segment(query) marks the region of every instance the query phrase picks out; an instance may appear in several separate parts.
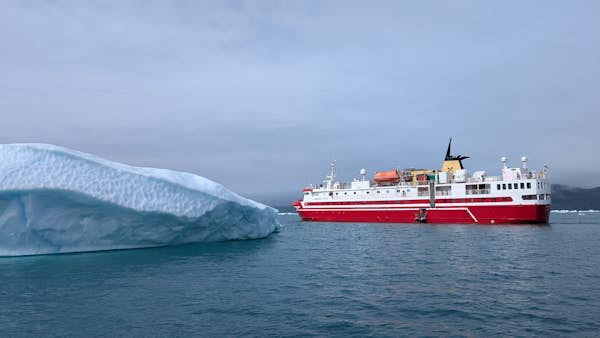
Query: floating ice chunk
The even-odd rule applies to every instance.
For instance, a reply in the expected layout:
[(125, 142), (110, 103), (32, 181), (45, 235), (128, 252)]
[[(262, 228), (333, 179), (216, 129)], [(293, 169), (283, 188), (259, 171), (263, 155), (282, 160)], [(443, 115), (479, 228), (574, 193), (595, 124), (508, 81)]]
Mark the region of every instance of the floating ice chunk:
[(73, 252), (161, 246), (197, 242), (261, 238), (269, 235), (280, 227), (275, 209), (237, 195), (215, 182), (193, 174), (161, 169), (135, 167), (105, 160), (95, 156), (47, 144), (9, 144), (0, 146), (0, 255), (6, 256)]
[(600, 210), (592, 210), (594, 209), (586, 210), (572, 210), (561, 209), (557, 210), (551, 210), (552, 213), (580, 213), (584, 212), (589, 213), (600, 213)]

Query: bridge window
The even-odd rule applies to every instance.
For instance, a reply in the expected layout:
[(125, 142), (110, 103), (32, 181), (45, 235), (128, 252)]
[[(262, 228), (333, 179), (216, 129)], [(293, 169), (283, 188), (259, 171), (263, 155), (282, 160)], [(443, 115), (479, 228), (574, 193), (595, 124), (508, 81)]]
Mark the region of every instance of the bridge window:
[(523, 189), (525, 188), (525, 184), (524, 183), (520, 183), (520, 188)]
[(531, 182), (527, 182), (527, 189), (531, 189)]
[(506, 190), (506, 184), (502, 184), (502, 189), (505, 190)]
[(510, 182), (508, 185), (508, 189), (511, 190), (512, 190), (512, 185)]
[(497, 184), (497, 190), (500, 190), (501, 188), (501, 184)]

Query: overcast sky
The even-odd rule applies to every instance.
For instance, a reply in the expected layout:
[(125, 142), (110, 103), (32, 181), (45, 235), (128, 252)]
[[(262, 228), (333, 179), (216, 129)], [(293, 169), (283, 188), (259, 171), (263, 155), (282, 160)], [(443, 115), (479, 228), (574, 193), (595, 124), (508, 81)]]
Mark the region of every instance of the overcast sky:
[(517, 166), (521, 155), (528, 155), (531, 168), (548, 163), (553, 182), (586, 187), (600, 185), (600, 1), (589, 1), (185, 1), (4, 1), (0, 2), (0, 143), (41, 142), (61, 145), (130, 164), (188, 171), (219, 181), (236, 192), (271, 203), (287, 203), (304, 186), (321, 180), (328, 170), (330, 161), (336, 158), (341, 179), (354, 177), (363, 166), (371, 173), (396, 167), (440, 167), (449, 136), (455, 137), (455, 153), (472, 156), (464, 163), (470, 170), (485, 169), (491, 175), (499, 173), (501, 155)]

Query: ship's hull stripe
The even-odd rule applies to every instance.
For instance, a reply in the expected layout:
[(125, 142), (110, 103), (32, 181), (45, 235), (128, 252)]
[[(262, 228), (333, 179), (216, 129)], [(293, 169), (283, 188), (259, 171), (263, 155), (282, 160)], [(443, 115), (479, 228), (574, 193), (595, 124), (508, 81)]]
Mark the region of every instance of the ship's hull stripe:
[[(417, 200), (380, 200), (358, 201), (346, 201), (324, 202), (304, 202), (304, 206), (319, 206), (334, 205), (338, 206), (345, 205), (378, 205), (401, 204), (428, 204), (430, 203), (429, 199), (421, 199)], [(457, 198), (453, 199), (449, 198), (440, 199), (436, 199), (434, 203), (438, 204), (451, 203), (451, 204), (458, 203), (492, 203), (513, 202), (513, 197), (487, 197), (485, 198)]]

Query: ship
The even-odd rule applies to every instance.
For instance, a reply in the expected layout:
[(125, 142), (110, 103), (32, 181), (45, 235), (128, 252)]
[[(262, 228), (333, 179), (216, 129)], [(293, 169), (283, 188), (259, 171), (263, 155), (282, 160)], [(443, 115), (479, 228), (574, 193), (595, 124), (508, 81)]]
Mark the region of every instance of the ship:
[(528, 170), (526, 156), (521, 157), (522, 166), (516, 167), (509, 167), (506, 157), (501, 157), (502, 167), (500, 176), (488, 176), (484, 170), (469, 172), (462, 164), (469, 156), (451, 155), (452, 140), (451, 138), (440, 170), (411, 168), (390, 170), (375, 173), (372, 180), (366, 178), (366, 169), (359, 170), (360, 178), (353, 179), (349, 184), (336, 181), (336, 172), (335, 161), (331, 164), (331, 171), (320, 184), (313, 184), (303, 189), (303, 199), (292, 203), (303, 221), (332, 222), (421, 223), (446, 224), (548, 224), (551, 205), (551, 191), (547, 164), (539, 171)]

